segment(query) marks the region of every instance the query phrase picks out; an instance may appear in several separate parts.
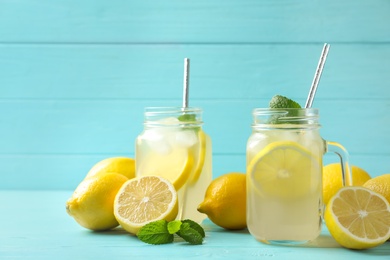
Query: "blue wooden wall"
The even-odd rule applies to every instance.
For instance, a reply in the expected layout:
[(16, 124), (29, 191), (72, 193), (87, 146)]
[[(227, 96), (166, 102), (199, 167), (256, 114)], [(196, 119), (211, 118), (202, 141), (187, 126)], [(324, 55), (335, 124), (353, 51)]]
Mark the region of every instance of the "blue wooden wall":
[[(202, 107), (204, 111), (204, 128), (213, 138), (213, 177), (232, 171), (245, 171), (245, 151), (246, 141), (250, 134), (251, 110), (256, 107), (266, 107), (270, 98), (275, 94), (286, 95), (304, 104), (324, 42), (331, 43), (331, 48), (314, 104), (321, 112), (322, 136), (326, 139), (342, 142), (349, 151), (351, 163), (363, 167), (374, 177), (390, 171), (390, 1), (386, 0), (327, 0), (302, 0), (298, 1), (276, 0), (200, 0), (196, 1), (182, 0), (161, 1), (157, 0), (108, 1), (86, 0), (22, 0), (16, 1), (0, 0), (0, 189), (74, 189), (93, 164), (104, 158), (114, 156), (134, 156), (134, 139), (142, 131), (143, 109), (147, 106), (180, 106), (182, 93), (183, 59), (188, 56), (191, 60), (190, 105)], [(337, 161), (334, 156), (325, 156), (325, 162)]]

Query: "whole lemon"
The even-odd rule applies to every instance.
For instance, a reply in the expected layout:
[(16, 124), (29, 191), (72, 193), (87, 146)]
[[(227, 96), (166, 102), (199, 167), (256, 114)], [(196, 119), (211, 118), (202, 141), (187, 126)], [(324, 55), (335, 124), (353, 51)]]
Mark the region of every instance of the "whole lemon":
[(390, 173), (388, 174), (384, 174), (373, 178), (364, 183), (363, 186), (380, 194), (386, 198), (389, 203), (390, 203)]
[(71, 216), (82, 226), (88, 229), (98, 231), (111, 229), (119, 225), (114, 215), (114, 210), (113, 206), (115, 197), (121, 186), (129, 179), (122, 175), (115, 173), (107, 173), (105, 174), (101, 174), (95, 175), (83, 180), (78, 186), (71, 197), (66, 203), (66, 211)]
[[(333, 163), (327, 165), (323, 167), (323, 196), (324, 204), (328, 203), (331, 197), (335, 195), (339, 189), (343, 187), (342, 182), (342, 171), (340, 163)], [(370, 175), (363, 169), (357, 166), (351, 166), (352, 174), (352, 186), (362, 186), (367, 180), (371, 179)], [(346, 177), (347, 179), (347, 186), (351, 185), (351, 183), (348, 173)]]
[(129, 179), (131, 179), (135, 177), (135, 160), (131, 158), (125, 157), (110, 157), (112, 158), (107, 158), (98, 162), (90, 169), (85, 178), (88, 178), (95, 175), (102, 173), (113, 172), (118, 173), (123, 175)]
[(211, 221), (217, 225), (226, 229), (241, 229), (246, 228), (246, 175), (243, 173), (232, 172), (223, 175), (213, 180), (208, 187), (206, 191), (204, 200), (198, 207), (198, 211), (207, 215)]

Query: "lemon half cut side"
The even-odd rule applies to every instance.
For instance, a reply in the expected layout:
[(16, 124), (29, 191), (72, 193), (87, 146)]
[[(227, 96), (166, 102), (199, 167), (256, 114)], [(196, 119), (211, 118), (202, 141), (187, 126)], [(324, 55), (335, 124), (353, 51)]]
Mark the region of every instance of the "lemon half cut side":
[(177, 193), (174, 187), (168, 180), (158, 176), (143, 176), (126, 181), (117, 194), (114, 201), (114, 215), (121, 226), (127, 231), (133, 234), (137, 233), (141, 227), (153, 221), (162, 220), (171, 221), (175, 219), (178, 213), (178, 202)]
[(325, 214), (325, 221), (330, 233), (338, 243), (344, 247), (352, 249), (365, 249), (374, 247), (384, 243), (390, 236), (390, 204), (382, 195), (366, 188), (357, 186), (343, 187), (331, 199), (326, 207)]

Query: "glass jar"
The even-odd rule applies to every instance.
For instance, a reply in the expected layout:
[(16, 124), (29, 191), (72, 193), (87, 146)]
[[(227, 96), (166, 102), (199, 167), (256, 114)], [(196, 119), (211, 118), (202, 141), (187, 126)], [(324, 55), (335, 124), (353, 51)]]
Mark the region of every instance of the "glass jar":
[(211, 139), (202, 129), (202, 109), (198, 108), (162, 107), (150, 107), (145, 109), (144, 131), (136, 138), (136, 150), (135, 154), (136, 162), (136, 176), (157, 175), (165, 178), (171, 181), (175, 187), (178, 193), (179, 211), (177, 219), (185, 219), (189, 218), (199, 223), (208, 216), (197, 211), (197, 206), (203, 201), (205, 192), (212, 179), (212, 154)]
[(253, 131), (247, 142), (247, 223), (249, 231), (257, 240), (267, 243), (281, 243), (296, 244), (305, 243), (313, 240), (319, 236), (321, 230), (324, 205), (322, 198), (322, 183), (323, 155), (328, 151), (334, 152), (340, 156), (343, 172), (343, 179), (345, 184), (346, 174), (350, 173), (348, 162), (348, 155), (346, 151), (340, 144), (323, 140), (320, 134), (319, 113), (318, 109), (311, 108), (307, 109), (259, 109), (253, 111), (254, 121), (252, 127)]

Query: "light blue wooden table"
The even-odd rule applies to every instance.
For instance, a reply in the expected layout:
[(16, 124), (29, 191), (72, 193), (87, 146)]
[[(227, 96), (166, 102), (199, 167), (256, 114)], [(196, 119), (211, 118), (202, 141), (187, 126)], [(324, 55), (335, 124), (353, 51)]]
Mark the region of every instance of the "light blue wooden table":
[[(373, 177), (390, 172), (390, 29), (390, 1), (386, 0), (299, 0), (212, 0), (174, 0), (170, 1), (150, 0), (66, 0), (62, 1), (42, 0), (0, 1), (0, 259), (54, 259), (84, 259), (88, 256), (117, 259), (148, 255), (163, 258), (183, 258), (212, 256), (228, 258), (270, 258), (295, 259), (324, 257), (338, 259), (348, 257), (360, 259), (379, 257), (390, 259), (389, 243), (374, 250), (359, 252), (339, 248), (325, 232), (320, 247), (300, 248), (271, 247), (258, 243), (245, 232), (228, 233), (206, 222), (207, 237), (204, 245), (194, 247), (180, 243), (155, 247), (146, 245), (122, 232), (92, 233), (78, 227), (64, 211), (64, 202), (93, 164), (102, 159), (113, 156), (134, 156), (134, 139), (142, 131), (143, 109), (147, 106), (180, 106), (182, 97), (183, 59), (188, 56), (191, 60), (190, 87), (190, 105), (204, 108), (204, 129), (213, 139), (213, 177), (232, 171), (245, 172), (245, 146), (250, 133), (251, 112), (254, 107), (266, 107), (274, 94), (286, 95), (304, 104), (324, 41), (332, 45), (314, 104), (320, 110), (323, 138), (340, 142), (349, 150), (351, 163), (364, 168)], [(330, 156), (325, 156), (325, 163), (338, 160)]]
[(65, 211), (65, 202), (72, 193), (68, 191), (0, 191), (0, 198), (8, 198), (1, 201), (0, 228), (0, 259), (154, 259), (215, 259), (316, 259), (365, 259), (390, 259), (390, 242), (373, 249), (361, 251), (350, 250), (340, 247), (329, 234), (325, 227), (319, 238), (310, 245), (298, 247), (274, 246), (263, 244), (255, 240), (246, 230), (238, 231), (227, 231), (216, 226), (207, 219), (202, 224), (206, 232), (206, 237), (203, 245), (192, 246), (178, 238), (171, 244), (155, 246), (143, 243), (135, 237), (120, 229), (104, 232), (91, 232), (79, 226)]

